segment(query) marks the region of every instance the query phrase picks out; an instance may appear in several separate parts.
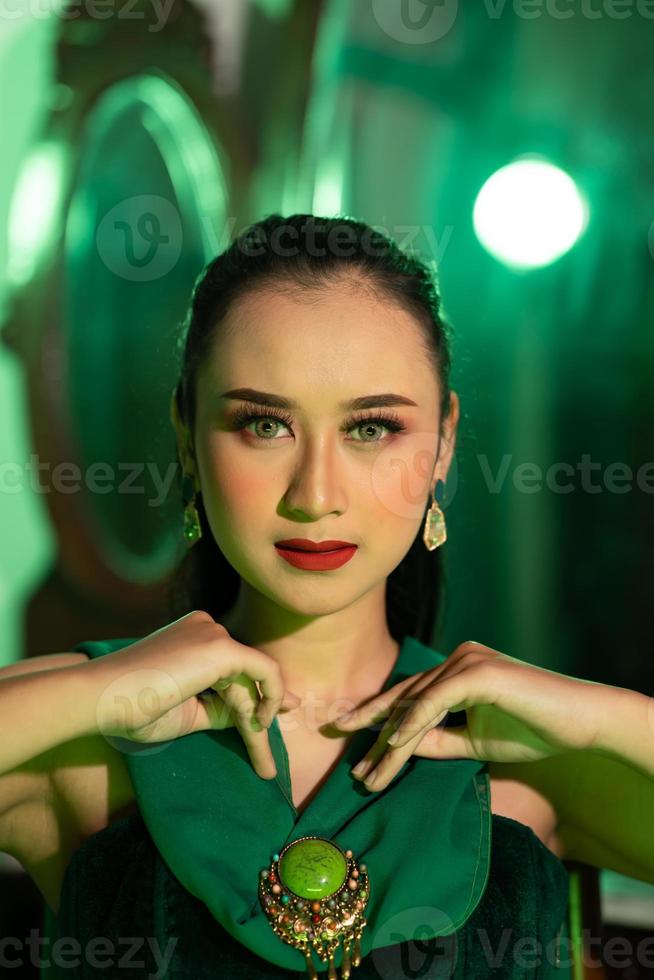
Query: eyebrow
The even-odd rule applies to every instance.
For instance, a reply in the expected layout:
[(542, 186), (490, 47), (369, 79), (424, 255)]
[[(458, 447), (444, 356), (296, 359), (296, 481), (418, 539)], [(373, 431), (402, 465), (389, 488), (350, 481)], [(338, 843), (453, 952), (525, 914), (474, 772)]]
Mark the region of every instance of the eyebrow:
[[(240, 399), (266, 406), (288, 409), (296, 409), (300, 406), (296, 401), (271, 393), (259, 391), (249, 388), (238, 388), (227, 391), (218, 397), (226, 399)], [(356, 410), (400, 405), (417, 406), (416, 402), (405, 396), (392, 393), (362, 396), (338, 403), (338, 408), (342, 410)]]

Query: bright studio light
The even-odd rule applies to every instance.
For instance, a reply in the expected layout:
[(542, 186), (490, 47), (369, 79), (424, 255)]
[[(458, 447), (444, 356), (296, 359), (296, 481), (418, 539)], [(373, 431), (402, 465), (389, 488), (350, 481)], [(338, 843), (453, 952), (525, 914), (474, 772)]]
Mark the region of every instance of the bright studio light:
[(34, 273), (41, 252), (45, 249), (56, 230), (56, 220), (59, 211), (65, 161), (65, 153), (62, 143), (48, 142), (37, 146), (23, 164), (11, 201), (8, 227), (9, 255), (7, 274), (9, 281), (15, 286), (24, 285)]
[(585, 229), (588, 219), (588, 210), (585, 200), (573, 180), (561, 169), (541, 158), (521, 157), (492, 174), (479, 191), (473, 210), (473, 223), (478, 239), (487, 251), (500, 261), (513, 268), (533, 268), (548, 265), (563, 255), (573, 246)]

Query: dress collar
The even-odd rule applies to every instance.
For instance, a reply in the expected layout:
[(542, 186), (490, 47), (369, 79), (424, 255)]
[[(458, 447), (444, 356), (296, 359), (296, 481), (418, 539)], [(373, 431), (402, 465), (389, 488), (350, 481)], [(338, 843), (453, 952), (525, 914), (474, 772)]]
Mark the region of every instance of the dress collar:
[[(267, 781), (257, 775), (239, 732), (235, 728), (190, 734), (173, 740), (145, 745), (114, 737), (110, 742), (124, 752), (137, 803), (150, 836), (169, 869), (189, 892), (204, 902), (216, 920), (244, 946), (276, 966), (301, 972), (305, 964), (303, 954), (276, 937), (259, 902), (258, 876), (285, 844), (302, 836), (315, 835), (330, 838), (367, 865), (370, 891), (361, 946), (362, 957), (378, 948), (397, 944), (399, 936), (428, 938), (447, 935), (459, 929), (480, 902), (489, 877), (491, 836), (490, 782), (487, 763), (467, 759), (443, 760), (410, 757), (388, 787), (373, 794), (351, 775), (350, 769), (375, 742), (379, 732), (367, 729), (356, 731), (334, 769), (300, 815), (293, 806), (287, 752), (276, 719), (268, 730), (279, 777)], [(408, 635), (402, 642), (396, 665), (383, 689), (445, 661), (445, 656)], [(96, 657), (138, 641), (134, 639), (84, 642), (76, 648)]]

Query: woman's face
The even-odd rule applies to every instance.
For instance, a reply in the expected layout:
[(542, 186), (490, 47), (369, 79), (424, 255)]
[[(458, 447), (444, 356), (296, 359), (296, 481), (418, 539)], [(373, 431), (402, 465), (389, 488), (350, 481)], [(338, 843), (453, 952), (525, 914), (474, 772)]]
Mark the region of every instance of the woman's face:
[[(213, 536), (228, 561), (248, 585), (285, 610), (301, 616), (321, 616), (347, 605), (382, 583), (405, 556), (422, 525), (433, 479), (445, 477), (452, 456), (458, 412), (456, 394), (439, 447), (439, 387), (421, 346), (419, 328), (410, 314), (359, 285), (353, 288), (341, 284), (314, 292), (260, 290), (240, 299), (232, 308), (209, 359), (203, 364), (197, 379), (194, 442), (197, 478)], [(273, 543), (287, 538), (338, 539), (358, 545), (353, 558), (337, 569), (310, 572), (290, 565), (278, 552)], [(296, 407), (281, 410), (288, 419), (266, 418), (267, 406), (224, 394), (244, 387), (296, 402)], [(353, 411), (339, 406), (342, 401), (390, 392), (416, 403)], [(245, 408), (260, 416), (239, 429), (234, 415)], [(390, 415), (389, 429), (382, 422), (365, 420)], [(394, 419), (403, 429), (394, 432)]]

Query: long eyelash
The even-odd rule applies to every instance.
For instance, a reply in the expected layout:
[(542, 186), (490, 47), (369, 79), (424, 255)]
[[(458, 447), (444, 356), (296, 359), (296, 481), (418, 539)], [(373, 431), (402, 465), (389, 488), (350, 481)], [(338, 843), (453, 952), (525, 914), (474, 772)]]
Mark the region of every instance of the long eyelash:
[[(251, 422), (264, 418), (271, 418), (290, 426), (293, 420), (291, 416), (283, 410), (271, 407), (252, 409), (245, 407), (241, 407), (233, 414), (232, 423), (235, 429), (243, 428)], [(376, 414), (372, 413), (355, 415), (348, 418), (343, 424), (343, 431), (368, 423), (381, 424), (394, 433), (403, 431), (406, 427), (398, 415), (392, 412), (379, 412)], [(373, 440), (374, 443), (382, 440)]]
[(288, 413), (276, 408), (260, 408), (256, 411), (252, 409), (241, 407), (236, 411), (232, 417), (232, 423), (235, 428), (241, 428), (253, 421), (262, 418), (272, 418), (283, 422), (287, 425), (291, 424), (292, 418)]

